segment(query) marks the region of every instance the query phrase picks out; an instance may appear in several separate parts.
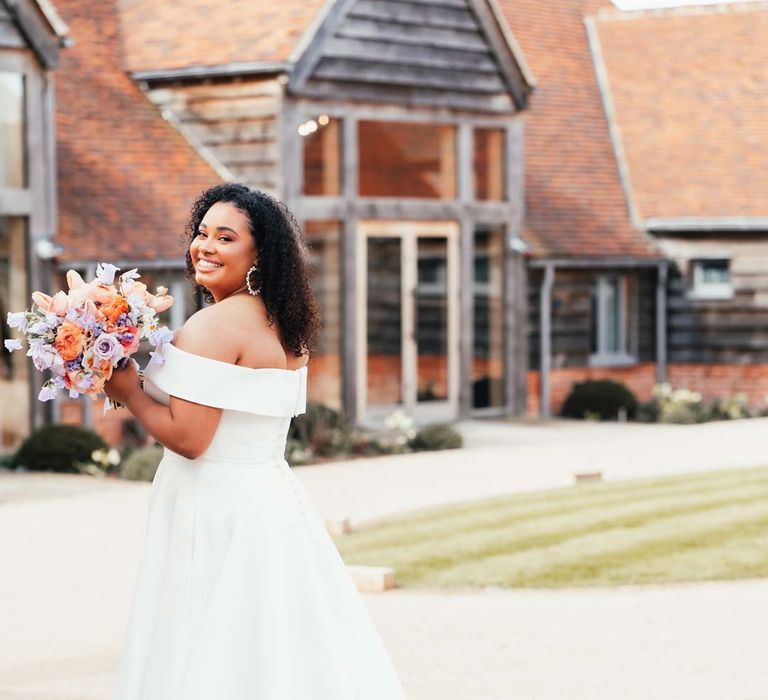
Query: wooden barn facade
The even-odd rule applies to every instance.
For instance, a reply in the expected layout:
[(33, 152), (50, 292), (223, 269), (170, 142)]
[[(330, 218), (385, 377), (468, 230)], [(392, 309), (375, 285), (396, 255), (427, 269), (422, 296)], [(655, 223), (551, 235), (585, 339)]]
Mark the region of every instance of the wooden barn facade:
[[(98, 260), (141, 269), (148, 284), (169, 284), (177, 302), (162, 320), (176, 328), (203, 303), (190, 295), (184, 272), (184, 224), (196, 195), (222, 180), (242, 181), (282, 198), (300, 222), (310, 245), (313, 282), (323, 317), (321, 340), (310, 377), (308, 400), (341, 409), (358, 424), (375, 424), (400, 407), (421, 423), (477, 416), (556, 415), (575, 381), (606, 376), (624, 382), (643, 400), (661, 380), (717, 397), (744, 391), (756, 407), (768, 396), (768, 142), (765, 130), (768, 55), (760, 38), (768, 28), (766, 3), (621, 13), (598, 0), (289, 0), (275, 7), (252, 3), (61, 0), (56, 4), (75, 44), (62, 51), (56, 82), (56, 168), (50, 164), (50, 45), (62, 40), (65, 24), (39, 13), (51, 3), (0, 3), (0, 87), (15, 98), (2, 101), (2, 148), (19, 154), (18, 66), (25, 66), (28, 173), (24, 186), (4, 163), (0, 172), (4, 304), (19, 308), (32, 287), (62, 287), (67, 268), (92, 277)], [(103, 421), (99, 404), (62, 400), (55, 403), (52, 419), (92, 424), (113, 443), (120, 442), (120, 411)], [(19, 395), (28, 375), (7, 356), (3, 401), (43, 414), (34, 400)], [(17, 32), (23, 11), (38, 9), (36, 29)]]
[[(273, 55), (281, 41), (273, 33), (239, 53), (237, 62), (217, 48), (191, 56), (186, 49), (190, 26), (174, 14), (191, 9), (168, 8), (169, 15), (145, 12), (151, 3), (133, 3), (123, 14), (127, 67), (157, 108), (196, 148), (224, 179), (241, 181), (279, 196), (300, 221), (313, 251), (313, 272), (323, 320), (322, 342), (310, 376), (309, 398), (343, 410), (359, 424), (376, 423), (400, 406), (420, 422), (451, 420), (477, 413), (506, 414), (525, 410), (525, 347), (524, 264), (521, 249), (523, 188), (523, 130), (520, 115), (532, 85), (514, 39), (493, 4), (483, 0), (341, 0), (321, 5), (285, 46), (291, 51)], [(162, 47), (153, 40), (158, 22), (180, 28)], [(265, 22), (273, 11), (254, 6), (251, 11)], [(224, 18), (207, 20), (208, 31)]]
[[(55, 166), (53, 76), (59, 60), (59, 50), (68, 28), (48, 2), (34, 0), (0, 1), (0, 314), (4, 324), (7, 312), (20, 310), (28, 306), (30, 290), (46, 286), (53, 248), (52, 239), (56, 232), (56, 175)], [(3, 362), (0, 380), (0, 448), (12, 447), (29, 431), (30, 425), (40, 425), (46, 418), (43, 406), (32, 400), (32, 390), (41, 384), (39, 375), (31, 370), (29, 361), (20, 353), (11, 354), (2, 346)], [(2, 340), (11, 337), (9, 328), (3, 324)]]

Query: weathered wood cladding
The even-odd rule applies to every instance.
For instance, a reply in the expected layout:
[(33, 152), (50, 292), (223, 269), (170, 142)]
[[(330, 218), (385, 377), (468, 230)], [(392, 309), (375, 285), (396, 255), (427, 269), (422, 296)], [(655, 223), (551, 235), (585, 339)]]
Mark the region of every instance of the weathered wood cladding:
[(0, 47), (22, 49), (27, 48), (26, 43), (23, 37), (6, 6), (0, 0)]
[[(589, 366), (595, 330), (593, 299), (597, 275), (608, 272), (621, 272), (620, 270), (570, 269), (557, 268), (552, 293), (551, 331), (552, 368)], [(629, 350), (636, 355), (638, 362), (655, 361), (655, 282), (657, 273), (655, 269), (642, 269), (626, 272), (631, 278), (630, 288), (632, 296), (631, 309), (633, 316), (630, 322), (633, 329), (629, 341)], [(539, 269), (528, 269), (528, 360), (530, 369), (540, 369), (540, 341), (539, 294), (543, 279), (543, 271)]]
[[(676, 261), (670, 270), (668, 286), (668, 331), (669, 361), (680, 363), (721, 363), (748, 364), (768, 362), (768, 236), (741, 236), (736, 237), (699, 239), (661, 239), (662, 248)], [(690, 279), (690, 260), (724, 256), (730, 259), (731, 281), (734, 293), (732, 298), (709, 300), (692, 298), (689, 293)]]
[(149, 99), (162, 111), (168, 110), (199, 147), (229, 172), (233, 178), (254, 187), (278, 194), (281, 188), (280, 135), (280, 113), (282, 102), (282, 84), (276, 79), (263, 80), (213, 81), (198, 83), (163, 84), (148, 88)]
[(513, 112), (515, 108), (492, 48), (467, 0), (356, 0), (328, 40), (322, 44), (322, 51), (307, 83), (300, 90), (303, 95), (317, 97), (332, 95), (338, 98), (415, 105), (428, 105), (493, 112)]

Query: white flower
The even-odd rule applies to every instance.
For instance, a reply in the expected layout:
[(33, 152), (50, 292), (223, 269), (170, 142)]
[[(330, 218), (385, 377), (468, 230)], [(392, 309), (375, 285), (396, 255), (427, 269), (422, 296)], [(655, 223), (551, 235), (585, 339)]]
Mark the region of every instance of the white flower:
[(26, 312), (8, 312), (7, 317), (7, 325), (13, 328), (18, 328), (21, 333), (26, 332), (27, 322)]
[(115, 466), (119, 464), (121, 460), (120, 453), (116, 449), (112, 448), (107, 454), (107, 460), (111, 465)]
[(3, 342), (5, 347), (8, 351), (12, 352), (16, 350), (22, 349), (22, 345), (20, 339), (7, 339)]
[(113, 284), (114, 280), (115, 274), (120, 268), (108, 263), (98, 263), (96, 273), (96, 275), (100, 282), (107, 284)]

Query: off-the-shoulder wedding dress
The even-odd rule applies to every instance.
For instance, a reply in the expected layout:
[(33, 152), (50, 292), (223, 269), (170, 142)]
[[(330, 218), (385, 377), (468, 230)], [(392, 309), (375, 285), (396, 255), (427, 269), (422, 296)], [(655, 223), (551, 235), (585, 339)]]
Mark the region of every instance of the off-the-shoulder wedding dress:
[(197, 356), (167, 343), (162, 365), (150, 364), (145, 373), (145, 392), (167, 405), (170, 395), (224, 409), (214, 439), (203, 455), (190, 461), (166, 448), (149, 495), (145, 542), (125, 642), (111, 700), (401, 700), (406, 697), (385, 646), (314, 504), (284, 458), (290, 418), (306, 411), (307, 369), (249, 368)]

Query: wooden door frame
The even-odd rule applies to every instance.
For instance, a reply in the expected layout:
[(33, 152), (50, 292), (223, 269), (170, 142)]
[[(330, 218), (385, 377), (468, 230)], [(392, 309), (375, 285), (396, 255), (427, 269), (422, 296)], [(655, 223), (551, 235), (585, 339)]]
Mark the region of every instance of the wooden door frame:
[[(401, 385), (403, 400), (402, 408), (418, 422), (420, 418), (448, 421), (458, 417), (460, 388), (459, 365), (459, 333), (460, 305), (459, 286), (460, 250), (459, 245), (460, 223), (452, 220), (359, 220), (357, 224), (358, 243), (356, 264), (358, 297), (356, 304), (357, 348), (357, 423), (365, 424), (368, 417), (367, 392), (367, 240), (369, 236), (398, 238), (402, 241), (401, 258), (401, 347), (402, 369)], [(440, 402), (422, 402), (424, 406), (420, 407), (417, 397), (417, 348), (414, 333), (414, 293), (417, 283), (416, 237), (445, 237), (446, 244), (448, 327), (447, 357), (448, 365), (447, 389), (448, 399)]]

